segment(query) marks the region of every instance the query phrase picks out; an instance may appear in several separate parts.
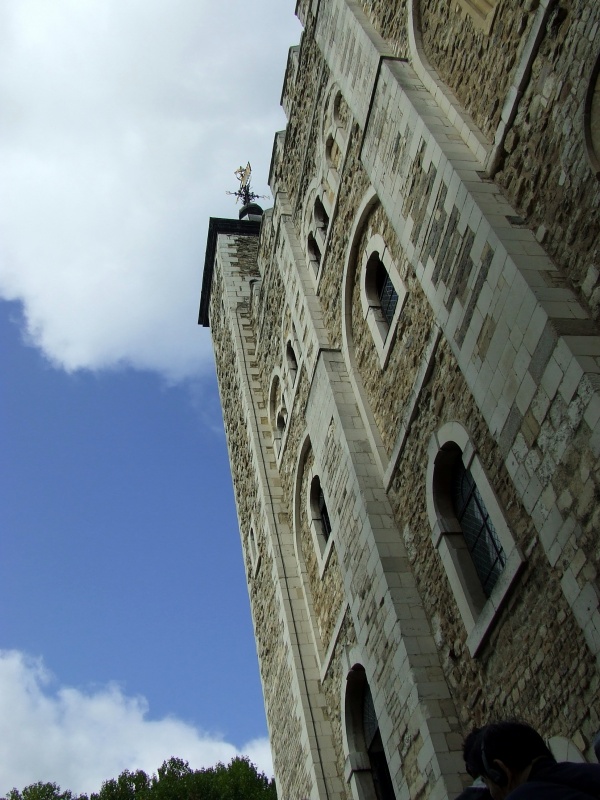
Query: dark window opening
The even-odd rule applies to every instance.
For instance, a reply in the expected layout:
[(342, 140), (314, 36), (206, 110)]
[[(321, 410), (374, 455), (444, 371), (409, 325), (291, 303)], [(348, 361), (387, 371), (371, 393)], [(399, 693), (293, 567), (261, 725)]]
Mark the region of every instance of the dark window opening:
[(489, 597), (506, 563), (506, 557), (497, 533), (470, 471), (466, 469), (459, 456), (455, 463), (454, 474), (452, 482), (452, 499), (456, 516), (461, 525), (462, 531), (485, 595)]
[(321, 485), (319, 476), (314, 476), (311, 483), (310, 498), (311, 511), (313, 521), (317, 527), (317, 531), (322, 534), (323, 539), (326, 544), (332, 532), (332, 527), (323, 491)]
[(314, 211), (314, 216), (317, 227), (325, 232), (327, 231), (329, 224), (329, 216), (326, 211), (324, 206), (320, 198), (317, 198), (315, 202)]
[(324, 538), (328, 541), (332, 528), (326, 504), (322, 488), (319, 488), (318, 506)]
[(398, 295), (389, 275), (382, 262), (378, 260), (375, 277), (376, 281), (376, 293), (383, 316), (387, 324), (391, 325), (398, 301)]
[(308, 236), (308, 242), (307, 242), (309, 257), (319, 266), (321, 262), (321, 252), (313, 234), (311, 232)]
[(280, 436), (282, 435), (285, 430), (286, 425), (286, 421), (285, 417), (283, 413), (280, 413), (277, 418), (277, 430)]
[(288, 342), (286, 349), (286, 358), (288, 366), (289, 371), (292, 378), (292, 382), (295, 382), (298, 366), (297, 359), (293, 348), (291, 342)]
[(369, 685), (365, 682), (365, 687), (363, 705), (363, 729), (366, 747), (372, 772), (373, 783), (377, 800), (395, 800), (395, 795), (382, 741), (377, 718)]

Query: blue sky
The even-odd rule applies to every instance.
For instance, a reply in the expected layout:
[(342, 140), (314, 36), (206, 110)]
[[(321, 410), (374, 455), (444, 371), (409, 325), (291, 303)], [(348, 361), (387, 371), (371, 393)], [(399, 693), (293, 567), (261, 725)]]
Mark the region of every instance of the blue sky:
[(208, 331), (196, 326), (208, 216), (237, 216), (237, 208), (224, 191), (237, 188), (233, 170), (250, 159), (257, 192), (265, 193), (274, 132), (286, 124), (278, 105), (288, 47), (300, 39), (293, 1), (218, 4), (191, 0), (7, 0), (0, 9), (0, 416), (2, 447), (0, 458), (0, 794), (36, 780), (52, 780), (75, 791), (90, 791), (125, 768), (156, 769), (164, 759), (177, 754), (199, 767), (244, 751), (269, 771), (266, 729), (241, 553)]

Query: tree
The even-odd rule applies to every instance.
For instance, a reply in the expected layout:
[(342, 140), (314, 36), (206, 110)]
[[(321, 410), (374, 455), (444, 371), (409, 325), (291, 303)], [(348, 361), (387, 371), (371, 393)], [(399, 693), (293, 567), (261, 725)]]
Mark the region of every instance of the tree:
[(67, 790), (63, 792), (56, 783), (34, 783), (20, 791), (15, 788), (8, 793), (7, 800), (277, 800), (274, 780), (270, 780), (245, 758), (237, 757), (226, 766), (220, 763), (213, 767), (193, 771), (187, 762), (177, 758), (172, 758), (164, 762), (155, 775), (149, 776), (141, 770), (133, 772), (126, 770), (121, 773), (118, 778), (105, 781), (98, 793), (92, 793), (89, 799), (86, 794), (76, 795)]
[(69, 791), (61, 792), (60, 787), (55, 783), (51, 783), (37, 782), (26, 787), (21, 791), (13, 789), (7, 793), (7, 800), (88, 800), (87, 795), (82, 795), (78, 796)]

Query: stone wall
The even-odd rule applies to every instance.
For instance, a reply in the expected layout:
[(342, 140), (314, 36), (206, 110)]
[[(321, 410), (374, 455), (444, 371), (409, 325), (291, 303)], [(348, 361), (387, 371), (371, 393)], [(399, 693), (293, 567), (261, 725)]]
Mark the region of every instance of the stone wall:
[(406, 0), (361, 0), (361, 4), (367, 17), (373, 26), (384, 39), (392, 43), (394, 56), (404, 58), (408, 57), (407, 24)]
[[(488, 34), (448, 0), (420, 2), (426, 56), (489, 140), (474, 146), (415, 68), (392, 57), (412, 58), (406, 31), (413, 10), (405, 2), (326, 0), (317, 5), (301, 0), (297, 6), (306, 26), (301, 45), (290, 60), (283, 101), (290, 121), (278, 139), (272, 166), (273, 212), (264, 216), (257, 263), (254, 243), (238, 241), (222, 251), (213, 287), (211, 324), (276, 771), (283, 797), (349, 797), (349, 753), (345, 752), (342, 701), (350, 654), (365, 666), (399, 799), (456, 796), (460, 788), (460, 735), (490, 717), (525, 716), (545, 734), (569, 736), (584, 751), (600, 724), (595, 702), (598, 695), (600, 527), (600, 337), (572, 288), (594, 309), (600, 302), (598, 254), (598, 186), (582, 155), (580, 110), (586, 82), (581, 79), (597, 42), (599, 9), (582, 0), (562, 0), (546, 17), (537, 50), (528, 39), (544, 3), (500, 0)], [(466, 428), (486, 478), (525, 561), (475, 656), (432, 530), (427, 468), (431, 436), (447, 422)], [(361, 254), (373, 232), (383, 235), (408, 292), (385, 368), (360, 302)], [(333, 123), (323, 115), (338, 86), (344, 95), (336, 123), (343, 128), (335, 155), (339, 178), (327, 185), (329, 228), (323, 235), (320, 271), (307, 257), (307, 220), (325, 179), (325, 142)], [(333, 528), (328, 565), (316, 543), (308, 506), (308, 480), (315, 471), (321, 476)], [(273, 375), (278, 373), (289, 417), (276, 447), (268, 407)], [(517, 75), (525, 76), (514, 119), (500, 115)], [(486, 177), (481, 152), (493, 153), (492, 140), (504, 122), (507, 130)], [(298, 362), (295, 377), (288, 369), (284, 346), (292, 338)], [(259, 567), (247, 541), (251, 523), (255, 529)], [(359, 230), (356, 216), (368, 198), (372, 204)], [(531, 75), (521, 68), (529, 52)]]
[[(301, 209), (307, 198), (307, 188), (316, 171), (317, 144), (320, 140), (320, 131), (317, 123), (321, 109), (326, 99), (325, 93), (329, 80), (329, 73), (313, 37), (314, 19), (310, 16), (301, 40), (294, 80), (286, 81), (286, 93), (285, 106), (291, 109), (285, 131), (284, 156), (274, 164), (271, 173), (271, 188), (275, 193), (281, 188), (288, 192), (291, 205), (295, 209)], [(302, 220), (302, 211), (294, 219)]]
[[(542, 28), (541, 42), (528, 68), (523, 67), (525, 46), (540, 6), (538, 0), (523, 3), (512, 0), (498, 2), (489, 34), (457, 5), (446, 0), (419, 3), (424, 51), (432, 67), (470, 115), (490, 144), (494, 141), (509, 91), (524, 68), (527, 77), (524, 89), (519, 88), (515, 119), (511, 121), (493, 171), (496, 179), (523, 220), (536, 234), (563, 272), (564, 278), (588, 304), (596, 321), (600, 316), (600, 183), (595, 178), (585, 150), (583, 126), (583, 105), (592, 68), (598, 53), (600, 6), (587, 0), (562, 0), (547, 16)], [(379, 33), (398, 49), (402, 46), (386, 13), (387, 5), (365, 2), (364, 7)], [(399, 10), (396, 19), (405, 18)]]
[(496, 178), (513, 204), (559, 266), (570, 284), (589, 305), (596, 321), (600, 318), (600, 183), (594, 175), (586, 154), (583, 127), (583, 105), (593, 65), (600, 49), (600, 5), (586, 0), (562, 0), (548, 22), (513, 124), (505, 140), (503, 157)]
[(532, 22), (537, 0), (524, 3), (519, 0), (499, 0), (492, 28), (489, 34), (478, 28), (471, 17), (461, 10), (457, 3), (446, 0), (419, 2), (421, 18), (424, 49), (430, 63), (475, 121), (479, 128), (489, 140), (493, 140), (507, 93), (514, 76), (522, 43)]
[[(333, 730), (333, 741), (332, 766), (340, 776), (344, 776), (346, 761), (344, 752), (342, 724), (343, 714), (341, 706), (347, 677), (344, 658), (345, 653), (350, 652), (356, 645), (356, 638), (349, 613), (347, 613), (342, 624), (327, 672), (322, 683), (323, 695), (326, 702), (326, 716)], [(342, 784), (345, 790), (340, 796), (340, 800), (352, 800), (352, 795), (348, 783), (344, 780)]]
[[(238, 516), (249, 580), (249, 593), (262, 683), (276, 773), (284, 796), (309, 796), (312, 781), (303, 766), (309, 763), (298, 701), (294, 688), (296, 684), (289, 643), (284, 626), (279, 585), (275, 578), (274, 547), (260, 496), (256, 476), (260, 469), (255, 444), (250, 438), (253, 427), (251, 405), (244, 402), (244, 383), (248, 391), (244, 353), (253, 354), (256, 346), (255, 333), (250, 321), (248, 304), (243, 299), (249, 295), (248, 278), (258, 277), (256, 265), (257, 241), (249, 237), (241, 237), (230, 243), (229, 269), (236, 274), (245, 292), (237, 296), (235, 280), (229, 275), (225, 289), (222, 272), (218, 268), (213, 275), (210, 314), (218, 381), (228, 446)], [(260, 567), (254, 576), (248, 545), (248, 532), (253, 522), (254, 526), (260, 559)], [(265, 406), (257, 395), (255, 407)]]
[[(516, 494), (513, 483), (502, 465), (498, 449), (467, 388), (449, 348), (442, 340), (436, 356), (435, 367), (412, 426), (402, 462), (395, 473), (390, 493), (398, 527), (402, 531), (410, 558), (443, 662), (445, 676), (459, 710), (463, 731), (490, 718), (525, 715), (546, 736), (559, 734), (574, 737), (588, 747), (600, 721), (592, 699), (600, 689), (595, 663), (578, 628), (570, 622), (571, 612), (562, 594), (559, 571), (549, 570), (530, 518)], [(480, 656), (474, 660), (465, 648), (466, 632), (438, 554), (434, 548), (426, 508), (426, 479), (427, 447), (431, 434), (447, 421), (460, 421), (470, 433), (490, 482), (494, 487), (515, 539), (527, 556), (527, 565)]]
[[(381, 207), (377, 206), (365, 222), (364, 230), (358, 241), (352, 305), (352, 334), (356, 365), (381, 437), (390, 456), (395, 443), (400, 422), (414, 384), (419, 366), (428, 341), (433, 321), (431, 313), (413, 272), (409, 267), (406, 256), (398, 246), (396, 236)], [(393, 336), (393, 343), (387, 365), (383, 368), (373, 342), (373, 337), (365, 318), (361, 302), (362, 256), (371, 237), (376, 233), (380, 234), (391, 252), (408, 292), (406, 301)]]
[(312, 532), (307, 500), (309, 496), (311, 471), (314, 466), (314, 456), (311, 449), (306, 454), (303, 466), (300, 496), (300, 545), (306, 571), (306, 591), (311, 597), (316, 616), (317, 634), (321, 640), (323, 652), (328, 649), (344, 598), (344, 594), (335, 549), (333, 549), (322, 575)]

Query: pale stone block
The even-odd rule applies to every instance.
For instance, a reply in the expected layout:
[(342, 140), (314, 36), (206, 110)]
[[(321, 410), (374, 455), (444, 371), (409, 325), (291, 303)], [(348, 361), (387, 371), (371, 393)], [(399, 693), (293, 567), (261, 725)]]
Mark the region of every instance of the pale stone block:
[(592, 431), (595, 431), (600, 420), (600, 397), (598, 394), (594, 393), (584, 413), (584, 419)]
[(531, 514), (538, 501), (543, 489), (541, 484), (537, 477), (533, 476), (528, 481), (523, 497), (523, 503), (526, 510), (529, 514)]
[(552, 401), (557, 391), (559, 386), (563, 380), (564, 374), (554, 357), (551, 357), (541, 379), (541, 384), (545, 391), (548, 398)]
[(597, 656), (600, 651), (600, 614), (598, 611), (594, 611), (591, 616), (590, 619), (584, 628), (584, 634), (587, 642), (592, 652)]
[(599, 600), (597, 591), (591, 582), (587, 582), (582, 588), (572, 605), (574, 615), (581, 626), (584, 627), (589, 623), (593, 616), (594, 612), (598, 612)]
[(528, 324), (524, 332), (523, 340), (526, 347), (530, 354), (534, 353), (540, 338), (544, 330), (547, 320), (547, 315), (540, 306), (536, 306), (531, 316)]
[(569, 403), (576, 392), (581, 380), (583, 376), (583, 370), (577, 360), (573, 359), (569, 365), (565, 373), (562, 381), (559, 387), (559, 393), (567, 404)]

